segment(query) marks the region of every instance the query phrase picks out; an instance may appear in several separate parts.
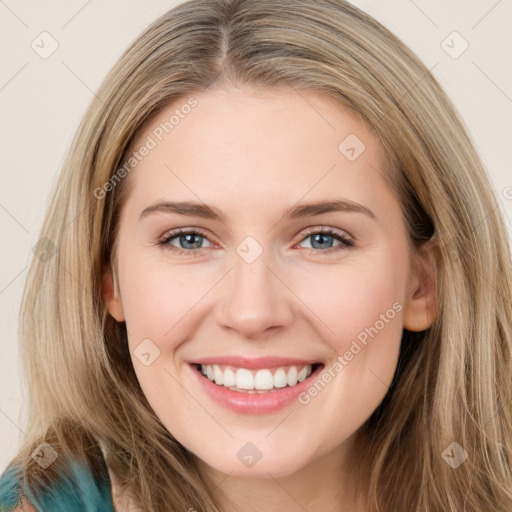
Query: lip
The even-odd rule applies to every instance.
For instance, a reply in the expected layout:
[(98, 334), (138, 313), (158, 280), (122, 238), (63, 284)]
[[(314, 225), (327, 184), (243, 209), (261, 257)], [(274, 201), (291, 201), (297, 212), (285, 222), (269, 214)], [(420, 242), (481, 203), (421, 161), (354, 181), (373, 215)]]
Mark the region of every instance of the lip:
[(284, 366), (296, 365), (298, 366), (318, 364), (319, 363), (326, 364), (322, 361), (316, 360), (307, 360), (294, 358), (290, 358), (278, 356), (269, 356), (253, 358), (230, 355), (226, 356), (215, 356), (189, 361), (189, 364), (196, 365), (204, 364), (207, 365), (214, 365), (212, 364), (234, 366), (240, 368), (255, 369), (274, 368)]
[[(320, 363), (307, 379), (291, 387), (286, 387), (264, 393), (248, 393), (233, 391), (218, 385), (211, 381), (198, 370), (198, 364), (231, 364), (238, 367), (241, 363), (241, 358), (224, 358), (214, 358), (222, 363), (204, 363), (214, 359), (205, 359), (197, 363), (190, 362), (190, 367), (205, 393), (213, 400), (227, 409), (240, 414), (249, 415), (261, 415), (274, 413), (293, 403), (301, 393), (305, 391), (324, 369), (325, 365)], [(258, 360), (258, 364), (261, 365), (261, 360), (265, 360), (268, 365), (268, 358), (262, 358)], [(289, 364), (309, 364), (302, 361), (299, 363), (286, 363)], [(278, 366), (286, 366), (281, 362)], [(262, 366), (252, 366), (252, 368), (258, 368)], [(286, 361), (291, 361), (291, 359), (286, 359)], [(256, 362), (253, 358), (252, 363)], [(236, 364), (232, 361), (235, 360)]]

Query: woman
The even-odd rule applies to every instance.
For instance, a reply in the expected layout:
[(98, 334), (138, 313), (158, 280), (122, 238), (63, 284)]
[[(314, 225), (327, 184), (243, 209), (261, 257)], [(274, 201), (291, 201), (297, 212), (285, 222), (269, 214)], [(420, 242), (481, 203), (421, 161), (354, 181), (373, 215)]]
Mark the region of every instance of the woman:
[(54, 258), (32, 262), (22, 312), (22, 347), (30, 381), (31, 399), (27, 441), (0, 480), (2, 505), (17, 510), (199, 510), (209, 511), (248, 510), (467, 511), (510, 511), (512, 504), (511, 446), (512, 280), (510, 253), (500, 210), (481, 163), (450, 101), (417, 57), (380, 24), (348, 3), (332, 0), (287, 2), (192, 0), (166, 13), (145, 31), (123, 55), (103, 83), (79, 128), (42, 229), (41, 242), (55, 245)]

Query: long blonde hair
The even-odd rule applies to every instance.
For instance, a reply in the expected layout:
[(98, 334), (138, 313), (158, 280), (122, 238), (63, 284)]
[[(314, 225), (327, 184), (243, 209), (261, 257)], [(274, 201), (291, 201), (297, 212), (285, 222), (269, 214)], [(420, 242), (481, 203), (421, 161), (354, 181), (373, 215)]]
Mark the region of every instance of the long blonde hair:
[[(370, 511), (449, 512), (511, 512), (512, 503), (512, 275), (510, 251), (500, 208), (480, 160), (454, 107), (430, 72), (404, 44), (374, 19), (343, 0), (191, 0), (170, 10), (148, 27), (120, 58), (102, 84), (81, 123), (63, 168), (41, 231), (41, 238), (52, 251), (32, 261), (24, 294), (20, 322), (22, 359), (28, 374), (29, 403), (27, 438), (15, 460), (26, 465), (26, 483), (35, 490), (58, 477), (68, 456), (83, 457), (96, 472), (102, 446), (109, 469), (134, 492), (142, 509), (155, 512), (188, 510), (218, 511), (197, 471), (192, 455), (172, 437), (155, 415), (141, 391), (128, 352), (126, 328), (107, 314), (101, 293), (103, 268), (113, 261), (119, 213), (128, 192), (123, 178), (99, 199), (97, 193), (117, 172), (142, 125), (171, 102), (187, 98), (225, 80), (269, 87), (285, 85), (335, 98), (342, 108), (353, 108), (371, 125), (391, 159), (390, 182), (400, 199), (413, 251), (429, 240), (435, 243), (438, 316), (430, 329), (419, 333), (404, 331), (400, 358), (393, 383), (383, 402), (357, 433), (358, 459), (353, 464)], [(44, 471), (29, 456), (44, 439), (61, 455)], [(469, 457), (456, 469), (446, 461), (455, 441)]]

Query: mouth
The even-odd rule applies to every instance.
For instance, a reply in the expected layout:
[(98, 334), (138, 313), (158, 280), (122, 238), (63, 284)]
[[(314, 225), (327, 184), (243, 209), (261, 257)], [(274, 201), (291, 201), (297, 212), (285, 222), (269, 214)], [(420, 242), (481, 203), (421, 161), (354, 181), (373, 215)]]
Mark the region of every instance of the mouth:
[(258, 369), (233, 366), (234, 365), (192, 363), (191, 366), (204, 377), (220, 388), (240, 393), (251, 394), (262, 394), (273, 393), (296, 387), (301, 383), (310, 378), (313, 373), (315, 374), (323, 368), (325, 364), (319, 362), (311, 364), (297, 364), (263, 368)]
[(219, 405), (238, 414), (249, 415), (263, 415), (276, 413), (296, 402), (299, 398), (316, 380), (325, 367), (325, 362), (313, 359), (302, 359), (272, 355), (261, 357), (251, 357), (227, 354), (220, 356), (212, 356), (188, 361), (189, 367), (199, 386), (198, 391)]

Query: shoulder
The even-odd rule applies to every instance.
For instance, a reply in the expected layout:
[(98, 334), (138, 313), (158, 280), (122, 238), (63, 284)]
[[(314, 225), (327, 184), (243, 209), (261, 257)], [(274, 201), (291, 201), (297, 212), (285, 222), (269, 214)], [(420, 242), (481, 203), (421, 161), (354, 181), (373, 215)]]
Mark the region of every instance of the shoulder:
[(31, 512), (114, 512), (110, 490), (110, 484), (108, 472), (95, 478), (86, 463), (68, 458), (60, 468), (58, 473), (49, 478), (51, 472), (47, 470), (29, 478), (30, 484), (27, 485), (27, 477), (25, 468), (20, 463), (11, 463), (0, 477), (0, 510), (8, 512), (22, 511)]
[(24, 497), (23, 497), (17, 506), (13, 510), (12, 512), (38, 512), (36, 508)]
[(14, 464), (10, 464), (0, 477), (0, 510), (22, 510), (24, 509), (19, 507), (23, 506), (23, 499), (20, 482), (22, 473), (21, 466)]

